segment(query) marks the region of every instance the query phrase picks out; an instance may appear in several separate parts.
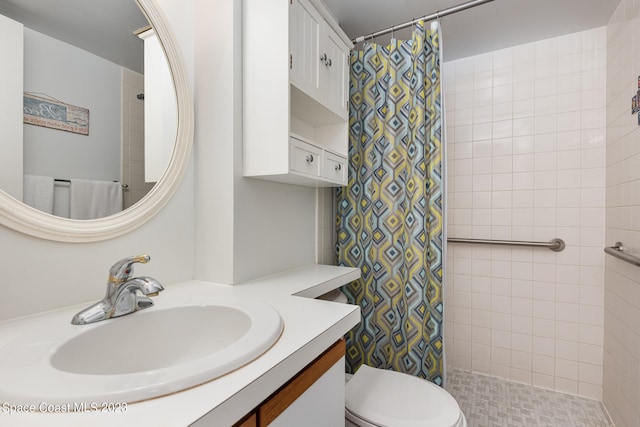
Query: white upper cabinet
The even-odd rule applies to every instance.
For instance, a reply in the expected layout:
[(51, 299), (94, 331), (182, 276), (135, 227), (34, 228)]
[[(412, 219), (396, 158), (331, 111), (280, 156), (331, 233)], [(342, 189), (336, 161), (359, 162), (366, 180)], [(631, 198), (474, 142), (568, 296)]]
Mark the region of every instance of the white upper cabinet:
[(319, 99), (321, 95), (320, 88), (321, 75), (320, 62), (321, 48), (320, 44), (321, 36), (321, 29), (324, 29), (324, 19), (307, 0), (295, 0), (290, 3), (290, 75), (291, 83), (310, 96)]
[(326, 59), (324, 65), (324, 70), (321, 70), (321, 78), (323, 75), (326, 82), (326, 95), (325, 102), (327, 106), (335, 112), (347, 119), (348, 117), (349, 63), (349, 49), (335, 32), (327, 25), (327, 35), (325, 39), (325, 48), (322, 55), (326, 55)]
[(348, 128), (348, 82), (349, 52), (353, 45), (319, 0), (244, 0), (243, 53), (244, 70), (243, 159), (244, 176), (307, 186), (328, 186), (347, 185)]
[(291, 0), (290, 25), (290, 75), (291, 83), (309, 96), (317, 100), (334, 113), (341, 117), (346, 119), (348, 115), (347, 104), (348, 87), (347, 72), (349, 49), (345, 43), (308, 0)]

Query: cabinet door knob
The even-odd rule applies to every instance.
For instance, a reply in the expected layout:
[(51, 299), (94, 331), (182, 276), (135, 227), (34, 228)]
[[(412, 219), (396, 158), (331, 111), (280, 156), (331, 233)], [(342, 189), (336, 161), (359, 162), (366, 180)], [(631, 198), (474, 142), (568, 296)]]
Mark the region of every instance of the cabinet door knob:
[(330, 58), (328, 58), (326, 62), (326, 64), (328, 67), (332, 66), (332, 62)]
[(320, 57), (320, 61), (322, 61), (325, 65), (327, 64), (327, 60), (328, 58), (326, 53), (323, 53)]
[(337, 171), (341, 171), (342, 167), (342, 165), (340, 164), (336, 164), (335, 166), (335, 170)]
[(308, 156), (307, 154), (306, 161), (307, 163), (311, 163), (315, 160), (314, 159), (313, 155), (309, 154)]

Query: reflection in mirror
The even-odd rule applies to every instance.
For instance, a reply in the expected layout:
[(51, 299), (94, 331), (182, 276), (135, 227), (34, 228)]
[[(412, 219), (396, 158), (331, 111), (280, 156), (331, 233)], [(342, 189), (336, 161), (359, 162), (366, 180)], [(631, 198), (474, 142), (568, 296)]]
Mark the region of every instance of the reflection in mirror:
[(152, 29), (143, 32), (136, 31), (150, 26), (135, 0), (110, 0), (106, 2), (88, 2), (84, 0), (69, 0), (45, 7), (40, 0), (0, 0), (0, 50), (13, 60), (4, 61), (0, 82), (0, 124), (3, 136), (3, 150), (0, 156), (0, 188), (13, 197), (45, 212), (66, 218), (93, 219), (108, 216), (128, 208), (143, 198), (160, 178), (168, 163), (176, 137), (177, 113), (173, 83), (162, 47)]

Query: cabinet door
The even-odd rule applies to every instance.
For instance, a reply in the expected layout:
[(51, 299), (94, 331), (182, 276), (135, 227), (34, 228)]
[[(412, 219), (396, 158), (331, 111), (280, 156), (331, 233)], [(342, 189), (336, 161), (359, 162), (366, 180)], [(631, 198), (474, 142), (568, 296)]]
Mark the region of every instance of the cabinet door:
[(327, 24), (326, 29), (326, 36), (324, 39), (324, 51), (321, 56), (326, 53), (326, 59), (324, 67), (326, 74), (326, 85), (324, 91), (326, 105), (337, 114), (345, 119), (348, 117), (348, 83), (349, 49), (334, 31)]
[(312, 427), (343, 426), (345, 421), (344, 404), (345, 406), (344, 356), (332, 366), (299, 397), (268, 425), (272, 427), (286, 427), (297, 426)]
[(320, 37), (321, 28), (324, 22), (323, 18), (307, 0), (293, 0), (291, 4), (290, 35), (291, 56), (290, 61), (290, 76), (291, 82), (308, 95), (317, 99), (320, 95)]
[(345, 341), (340, 340), (331, 347), (258, 407), (259, 427), (283, 427), (298, 426), (313, 427), (344, 426), (345, 397), (344, 368)]

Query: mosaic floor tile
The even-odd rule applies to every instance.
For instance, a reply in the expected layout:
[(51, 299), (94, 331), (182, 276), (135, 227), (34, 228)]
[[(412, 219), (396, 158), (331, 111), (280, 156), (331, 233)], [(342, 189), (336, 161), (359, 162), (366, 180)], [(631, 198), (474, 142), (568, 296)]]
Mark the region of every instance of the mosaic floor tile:
[(600, 402), (572, 395), (539, 388), (528, 385), (474, 373), (450, 367), (447, 372), (447, 381), (446, 388), (458, 402), (466, 417), (470, 427), (614, 427)]

